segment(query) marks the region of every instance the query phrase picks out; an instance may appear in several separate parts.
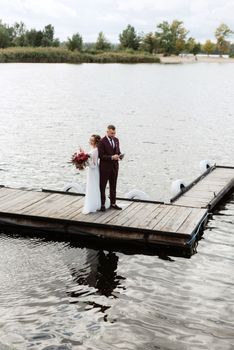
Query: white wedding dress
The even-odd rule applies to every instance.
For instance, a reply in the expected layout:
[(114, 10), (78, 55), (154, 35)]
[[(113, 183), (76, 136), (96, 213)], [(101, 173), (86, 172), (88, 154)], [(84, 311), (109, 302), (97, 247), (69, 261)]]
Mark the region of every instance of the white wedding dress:
[(83, 209), (83, 214), (86, 214), (100, 210), (101, 204), (101, 199), (99, 183), (100, 178), (99, 167), (98, 150), (97, 148), (93, 148), (89, 153), (90, 156), (89, 161), (87, 176), (86, 190), (85, 201)]

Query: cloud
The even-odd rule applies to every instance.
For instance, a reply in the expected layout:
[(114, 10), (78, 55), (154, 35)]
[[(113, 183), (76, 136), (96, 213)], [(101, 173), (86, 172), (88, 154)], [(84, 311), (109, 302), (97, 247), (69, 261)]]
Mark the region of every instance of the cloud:
[(76, 16), (76, 9), (70, 7), (66, 5), (66, 1), (46, 0), (41, 0), (37, 2), (33, 0), (12, 0), (4, 1), (0, 1), (1, 8), (1, 12), (7, 14), (12, 17), (16, 16), (23, 16), (29, 18), (32, 14), (32, 16), (52, 18), (60, 18), (65, 15), (67, 18)]
[(121, 11), (128, 11), (130, 10), (135, 12), (139, 12), (144, 10), (151, 11), (161, 11), (165, 12), (169, 11), (173, 11), (179, 8), (182, 9), (187, 6), (191, 2), (187, 0), (187, 4), (186, 5), (186, 0), (174, 0), (168, 1), (160, 0), (154, 1), (156, 0), (130, 0), (126, 1), (122, 0), (117, 0), (117, 8)]
[(123, 16), (122, 16), (118, 14), (113, 14), (107, 13), (109, 14), (106, 14), (97, 18), (97, 20), (109, 23), (123, 23), (124, 21), (124, 20)]
[(133, 24), (138, 32), (144, 32), (155, 31), (157, 25), (164, 20), (171, 22), (175, 18), (183, 21), (186, 28), (190, 31), (189, 35), (203, 41), (208, 38), (212, 39), (216, 28), (222, 21), (234, 29), (234, 0), (172, 0), (168, 1), (162, 0), (41, 0), (37, 1), (33, 0), (0, 0), (1, 18), (6, 23), (12, 24), (16, 21), (23, 21), (28, 28), (33, 28), (41, 29), (47, 24), (51, 23), (55, 27), (56, 35), (63, 40), (77, 32), (81, 33), (85, 41), (92, 41), (96, 40), (98, 32), (103, 31), (110, 40), (117, 42), (119, 33), (129, 24)]

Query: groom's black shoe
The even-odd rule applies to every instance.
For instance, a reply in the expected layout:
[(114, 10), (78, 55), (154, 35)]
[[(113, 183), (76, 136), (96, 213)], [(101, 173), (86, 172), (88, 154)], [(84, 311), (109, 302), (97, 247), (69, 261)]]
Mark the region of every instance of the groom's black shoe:
[(105, 212), (106, 210), (105, 206), (101, 206), (100, 211)]
[(122, 208), (115, 204), (113, 204), (112, 203), (111, 208), (118, 210), (122, 210)]

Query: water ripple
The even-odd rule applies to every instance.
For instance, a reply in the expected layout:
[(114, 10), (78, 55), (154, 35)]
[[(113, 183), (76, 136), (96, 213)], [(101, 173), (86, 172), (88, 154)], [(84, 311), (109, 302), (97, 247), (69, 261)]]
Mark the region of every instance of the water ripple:
[[(88, 135), (94, 132), (103, 134), (107, 121), (116, 124), (126, 159), (121, 165), (118, 189), (120, 195), (135, 188), (143, 190), (156, 200), (166, 200), (170, 198), (170, 185), (173, 180), (183, 177), (188, 183), (199, 175), (198, 165), (201, 159), (209, 159), (213, 162), (230, 165), (233, 161), (233, 142), (234, 78), (234, 66), (211, 64), (170, 66), (148, 65), (52, 65), (13, 64), (0, 66), (0, 130), (0, 162), (1, 184), (17, 187), (36, 189), (43, 187), (61, 190), (66, 182), (77, 181), (84, 185), (86, 174), (77, 175), (76, 171), (67, 163), (78, 144), (88, 148)], [(233, 274), (234, 222), (234, 194), (216, 209), (198, 246), (198, 253), (190, 258), (135, 254), (125, 254), (120, 252), (89, 249), (70, 243), (56, 242), (4, 233), (0, 233), (0, 350), (62, 350), (90, 349), (173, 350), (230, 350), (234, 348), (234, 278)]]

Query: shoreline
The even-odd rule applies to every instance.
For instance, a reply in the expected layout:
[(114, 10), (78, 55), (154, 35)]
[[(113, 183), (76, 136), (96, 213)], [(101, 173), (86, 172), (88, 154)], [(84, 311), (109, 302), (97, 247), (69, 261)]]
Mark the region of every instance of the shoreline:
[(163, 57), (161, 54), (159, 57), (162, 64), (186, 64), (205, 63), (234, 63), (234, 58), (215, 57), (209, 56), (199, 56), (199, 55), (195, 57), (196, 56), (171, 56)]
[(149, 63), (174, 64), (183, 64), (206, 63), (234, 63), (234, 58), (228, 58), (224, 57), (199, 55), (195, 56), (191, 55), (167, 56), (152, 54), (146, 52), (122, 51), (105, 51), (87, 52), (70, 51), (66, 48), (36, 47), (38, 48), (26, 47), (9, 47), (11, 48), (0, 49), (0, 63), (68, 63), (72, 64), (93, 63), (121, 63), (126, 64)]

